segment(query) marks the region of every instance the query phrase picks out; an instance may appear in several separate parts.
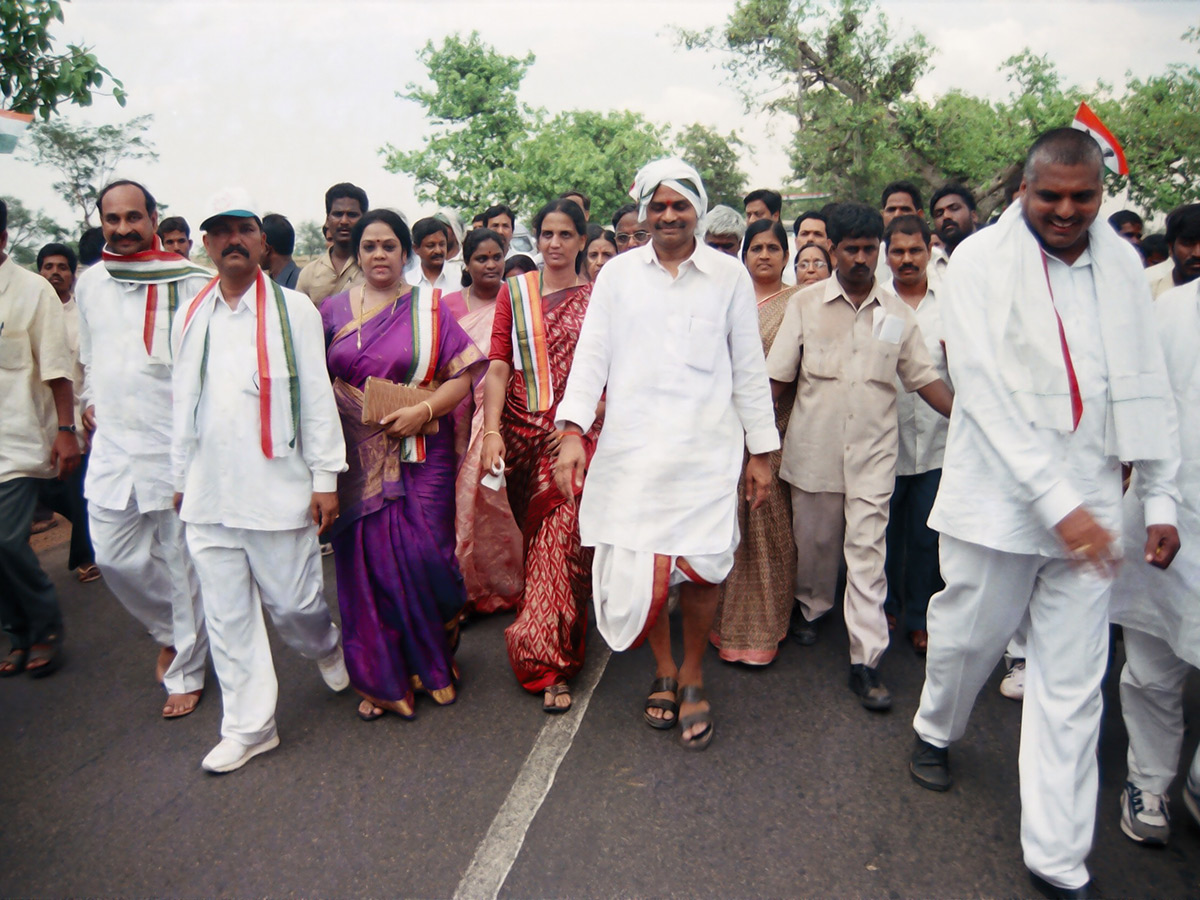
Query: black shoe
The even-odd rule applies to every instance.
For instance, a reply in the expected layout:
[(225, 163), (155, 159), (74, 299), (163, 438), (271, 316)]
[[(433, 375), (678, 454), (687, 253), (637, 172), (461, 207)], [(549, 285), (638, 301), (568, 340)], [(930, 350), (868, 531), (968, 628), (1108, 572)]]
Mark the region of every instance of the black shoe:
[(953, 782), (950, 774), (948, 762), (948, 748), (939, 748), (925, 741), (917, 735), (909, 766), (909, 771), (914, 781), (921, 786), (930, 790), (941, 792), (948, 791)]
[(853, 664), (850, 669), (849, 684), (851, 691), (858, 695), (863, 706), (869, 710), (878, 711), (884, 711), (890, 709), (892, 701), (890, 694), (880, 679), (876, 669), (860, 664)]
[(1063, 888), (1050, 883), (1030, 870), (1029, 874), (1032, 887), (1049, 900), (1086, 900), (1090, 898), (1094, 900), (1100, 900), (1100, 895), (1091, 881), (1078, 888)]
[(811, 622), (805, 619), (802, 612), (798, 612), (790, 631), (791, 638), (801, 646), (811, 646), (817, 642), (820, 628), (823, 623), (825, 616), (821, 616)]

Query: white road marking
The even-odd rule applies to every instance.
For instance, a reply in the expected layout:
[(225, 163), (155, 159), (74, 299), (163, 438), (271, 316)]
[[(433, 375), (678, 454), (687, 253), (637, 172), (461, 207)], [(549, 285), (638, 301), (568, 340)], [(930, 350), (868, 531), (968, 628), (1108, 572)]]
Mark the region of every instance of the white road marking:
[(611, 651), (602, 641), (595, 641), (602, 651), (591, 670), (572, 690), (572, 708), (566, 715), (548, 716), (515, 781), (474, 855), (453, 896), (454, 900), (495, 900), (520, 852), (529, 826), (539, 810), (553, 783), (559, 766), (572, 744), (594, 691), (610, 659)]

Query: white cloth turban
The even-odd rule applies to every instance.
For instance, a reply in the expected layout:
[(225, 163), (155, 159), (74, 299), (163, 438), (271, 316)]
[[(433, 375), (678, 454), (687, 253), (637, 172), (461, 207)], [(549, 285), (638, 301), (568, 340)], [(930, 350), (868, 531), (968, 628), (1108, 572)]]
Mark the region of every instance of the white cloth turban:
[(681, 159), (673, 157), (653, 161), (642, 167), (637, 174), (630, 195), (638, 205), (639, 222), (645, 220), (648, 206), (654, 193), (658, 187), (665, 185), (683, 195), (695, 209), (698, 219), (703, 217), (707, 211), (708, 198), (699, 173), (690, 165)]

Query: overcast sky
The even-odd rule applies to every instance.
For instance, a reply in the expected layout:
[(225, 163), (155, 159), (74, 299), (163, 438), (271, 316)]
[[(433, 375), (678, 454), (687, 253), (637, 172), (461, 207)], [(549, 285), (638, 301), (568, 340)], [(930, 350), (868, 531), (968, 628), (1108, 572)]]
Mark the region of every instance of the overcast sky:
[[(105, 96), (88, 109), (60, 106), (66, 119), (99, 124), (152, 112), (159, 162), (124, 166), (118, 174), (143, 181), (160, 198), (195, 224), (208, 197), (226, 184), (248, 187), (264, 211), (283, 212), (295, 222), (323, 218), (323, 190), (345, 179), (365, 187), (373, 205), (398, 207), (413, 219), (424, 212), (409, 178), (384, 172), (378, 150), (389, 142), (404, 149), (418, 148), (429, 128), (416, 105), (395, 96), (407, 83), (425, 78), (416, 54), (426, 41), (473, 29), (504, 54), (537, 54), (522, 86), (522, 100), (555, 112), (571, 108), (636, 110), (658, 123), (680, 126), (696, 121), (744, 135), (751, 149), (743, 164), (754, 186), (776, 186), (789, 178), (783, 145), (790, 123), (744, 112), (739, 99), (723, 79), (720, 56), (677, 48), (672, 25), (700, 28), (723, 23), (734, 0), (327, 0), (76, 0), (65, 5), (66, 22), (55, 31), (60, 43), (83, 42), (123, 81), (130, 98), (124, 110)], [(917, 88), (927, 98), (954, 88), (998, 99), (1010, 90), (998, 70), (1004, 59), (1027, 46), (1052, 58), (1068, 84), (1123, 83), (1127, 69), (1142, 76), (1160, 72), (1172, 61), (1195, 62), (1197, 48), (1179, 40), (1187, 26), (1200, 23), (1196, 2), (1078, 2), (1051, 0), (1023, 2), (882, 0), (895, 31), (922, 30), (935, 48), (931, 69)], [(50, 188), (53, 174), (6, 155), (0, 157), (0, 193), (11, 194), (67, 223), (75, 219)]]

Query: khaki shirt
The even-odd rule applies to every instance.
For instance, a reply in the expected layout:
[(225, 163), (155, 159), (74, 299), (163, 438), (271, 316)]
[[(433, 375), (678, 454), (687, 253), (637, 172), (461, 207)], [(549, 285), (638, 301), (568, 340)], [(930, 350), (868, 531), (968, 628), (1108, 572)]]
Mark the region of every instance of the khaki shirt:
[(74, 360), (68, 345), (61, 302), (49, 282), (40, 276), (18, 267), (10, 256), (0, 266), (0, 437), (0, 483), (22, 477), (50, 478), (56, 474), (50, 463), (51, 448), (57, 435), (58, 417), (48, 381), (73, 378)]
[(296, 283), (296, 290), (309, 296), (313, 303), (319, 307), (322, 301), (328, 297), (344, 292), (350, 287), (363, 281), (364, 275), (356, 260), (352, 257), (339, 272), (333, 264), (330, 250), (308, 263), (301, 271)]
[(1152, 296), (1155, 300), (1163, 293), (1176, 287), (1174, 279), (1174, 272), (1175, 264), (1173, 259), (1168, 256), (1168, 259), (1145, 270), (1150, 283)]
[(780, 478), (804, 491), (846, 493), (860, 497), (890, 493), (894, 485), (897, 451), (896, 377), (910, 393), (939, 379), (911, 308), (877, 283), (857, 311), (845, 296), (836, 275), (793, 294), (767, 359), (768, 377), (787, 384), (799, 379), (796, 399), (783, 446)]

